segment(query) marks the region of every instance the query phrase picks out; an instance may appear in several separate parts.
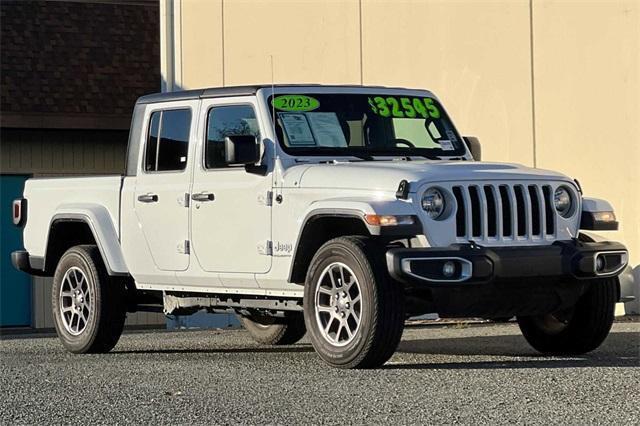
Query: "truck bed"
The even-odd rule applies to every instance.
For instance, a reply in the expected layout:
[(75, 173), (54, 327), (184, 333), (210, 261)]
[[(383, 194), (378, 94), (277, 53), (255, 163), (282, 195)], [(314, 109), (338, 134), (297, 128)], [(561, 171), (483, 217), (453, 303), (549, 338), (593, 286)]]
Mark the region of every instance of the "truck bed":
[(76, 206), (93, 204), (103, 206), (107, 209), (118, 234), (119, 234), (120, 191), (122, 178), (119, 174), (109, 176), (60, 178), (40, 178), (28, 179), (25, 185), (24, 196), (27, 200), (27, 219), (24, 232), (24, 247), (32, 256), (43, 256), (46, 250), (48, 232), (51, 222), (56, 214), (69, 206)]

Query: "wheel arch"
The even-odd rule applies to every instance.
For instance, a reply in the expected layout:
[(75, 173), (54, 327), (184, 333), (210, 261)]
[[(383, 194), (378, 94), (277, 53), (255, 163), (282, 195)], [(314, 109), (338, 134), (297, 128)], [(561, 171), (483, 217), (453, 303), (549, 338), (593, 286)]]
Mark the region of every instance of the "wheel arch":
[[(337, 208), (333, 207), (317, 208), (310, 211), (305, 215), (294, 249), (288, 278), (288, 282), (300, 284), (304, 283), (307, 271), (312, 258), (318, 249), (326, 242), (337, 237), (351, 235), (356, 235), (398, 239), (412, 237), (420, 233), (420, 229), (418, 225), (391, 227), (387, 228), (368, 224), (365, 220), (365, 214), (392, 214), (386, 209), (374, 208), (369, 205), (359, 208)], [(404, 212), (397, 212), (394, 214), (407, 214)]]
[(360, 215), (356, 212), (322, 212), (318, 211), (311, 215), (307, 216), (301, 228), (295, 247), (289, 274), (288, 281), (292, 283), (303, 283), (305, 279), (308, 267), (314, 254), (325, 242), (342, 235), (371, 235), (365, 223), (363, 215)]
[(129, 275), (128, 269), (124, 260), (117, 232), (109, 213), (104, 206), (96, 205), (73, 205), (59, 207), (50, 222), (45, 248), (44, 267), (45, 274), (52, 275), (62, 255), (71, 247), (81, 244), (95, 244), (98, 248), (108, 274), (112, 276), (125, 276)]

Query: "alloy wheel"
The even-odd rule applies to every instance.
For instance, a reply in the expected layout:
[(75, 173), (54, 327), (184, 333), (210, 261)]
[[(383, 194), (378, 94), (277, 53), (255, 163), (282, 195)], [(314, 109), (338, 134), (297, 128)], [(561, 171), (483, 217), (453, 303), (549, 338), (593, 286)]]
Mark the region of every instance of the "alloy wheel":
[(333, 262), (324, 269), (316, 285), (315, 296), (315, 316), (320, 333), (327, 342), (334, 346), (344, 346), (350, 343), (355, 337), (360, 327), (363, 314), (363, 308), (360, 285), (353, 271), (346, 264), (339, 262)]
[(61, 318), (66, 331), (75, 336), (80, 334), (86, 329), (91, 313), (92, 296), (89, 285), (88, 279), (82, 270), (76, 267), (71, 267), (65, 272), (60, 289), (59, 302), (59, 306)]

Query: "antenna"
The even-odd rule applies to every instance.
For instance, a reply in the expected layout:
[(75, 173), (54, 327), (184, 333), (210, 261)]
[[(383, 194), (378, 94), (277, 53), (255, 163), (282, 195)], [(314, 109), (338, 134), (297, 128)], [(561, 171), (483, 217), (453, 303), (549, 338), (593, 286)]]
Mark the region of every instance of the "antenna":
[(274, 155), (274, 172), (272, 177), (274, 186), (277, 186), (278, 180), (281, 175), (280, 170), (280, 166), (277, 147), (277, 143), (276, 125), (275, 104), (274, 99), (275, 101), (274, 66), (274, 62), (273, 55), (270, 55), (271, 77), (271, 85), (272, 93), (271, 98), (272, 120), (272, 136), (273, 140), (272, 144)]

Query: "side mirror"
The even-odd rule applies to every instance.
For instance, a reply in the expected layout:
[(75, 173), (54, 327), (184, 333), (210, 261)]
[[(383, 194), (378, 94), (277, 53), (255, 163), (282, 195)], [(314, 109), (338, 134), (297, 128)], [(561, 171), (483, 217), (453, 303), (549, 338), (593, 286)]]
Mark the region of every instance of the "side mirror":
[(231, 136), (225, 137), (225, 162), (229, 165), (251, 165), (260, 161), (260, 149), (256, 139), (254, 136), (242, 135), (244, 136)]
[(472, 156), (475, 161), (481, 161), (481, 146), (478, 138), (471, 136), (464, 136), (463, 139)]

